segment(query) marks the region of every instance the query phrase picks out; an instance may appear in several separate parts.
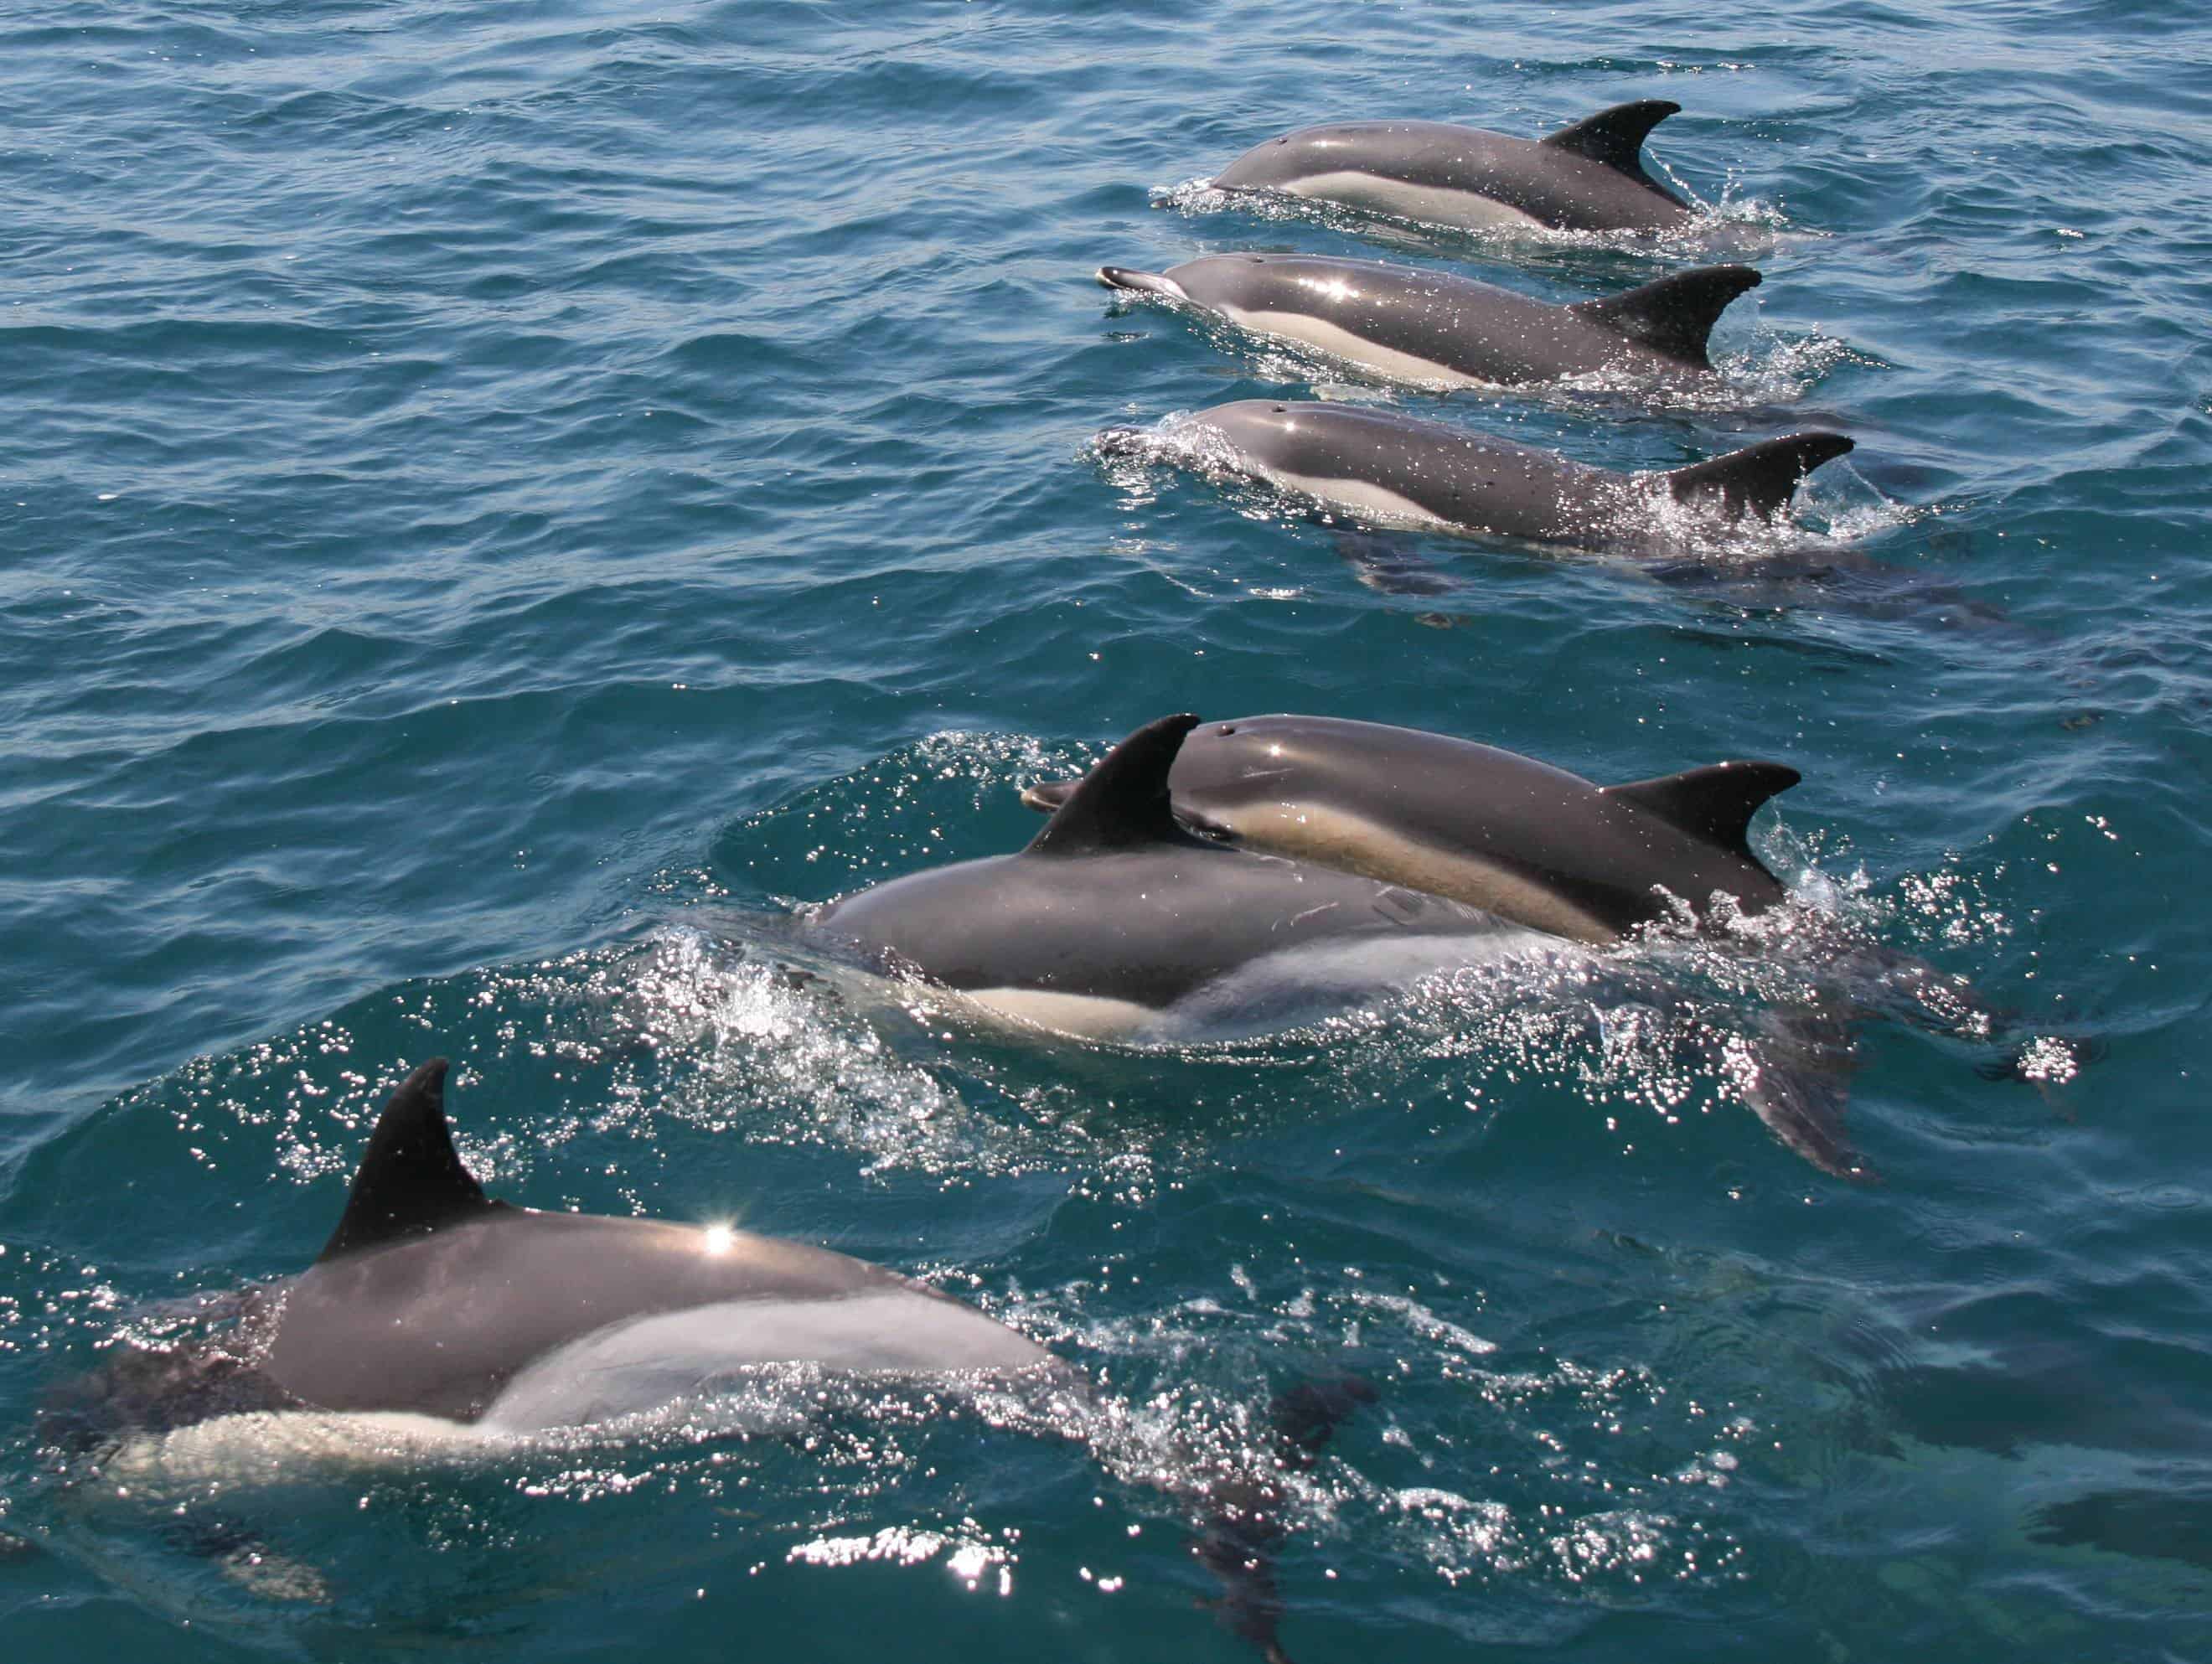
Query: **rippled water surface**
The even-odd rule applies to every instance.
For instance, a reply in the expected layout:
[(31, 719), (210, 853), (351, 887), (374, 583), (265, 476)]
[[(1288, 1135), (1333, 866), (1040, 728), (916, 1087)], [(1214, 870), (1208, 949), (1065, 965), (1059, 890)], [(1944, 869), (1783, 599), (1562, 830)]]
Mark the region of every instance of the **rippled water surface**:
[[(2212, 730), (2212, 32), (2193, 4), (1449, 5), (153, 4), (59, 3), (0, 15), (0, 1631), (9, 1659), (475, 1656), (1256, 1658), (1208, 1613), (1191, 1498), (1258, 1458), (1271, 1394), (1352, 1374), (1376, 1392), (1285, 1500), (1282, 1644), (1291, 1657), (1740, 1659), (2202, 1657), (2212, 1595), (2212, 1290), (2201, 1085)], [(882, 877), (1016, 847), (1036, 827), (1016, 791), (1178, 709), (1315, 712), (1446, 730), (1620, 781), (1735, 756), (1802, 770), (1753, 839), (1794, 899), (1720, 948), (1662, 939), (1598, 956), (1546, 950), (1381, 985), (1340, 1005), (1136, 1049), (1054, 1041), (809, 956), (804, 910)], [(492, 1447), (311, 1425), (60, 1467), (34, 1430), (42, 1396), (123, 1332), (157, 1343), (205, 1319), (192, 1299), (298, 1269), (328, 1235), (373, 1111), (409, 1065), (448, 1053), (462, 1148), (495, 1192), (544, 1206), (744, 1224), (882, 1260), (982, 1305), (1083, 1371), (1072, 1399), (805, 1378), (593, 1433)], [(1376, 531), (1164, 464), (1099, 455), (1091, 435), (1230, 400), (1319, 391), (1632, 470), (1672, 468), (1800, 426), (1855, 434), (1771, 543), (1665, 564)], [(1420, 392), (1097, 288), (1092, 271), (1238, 249), (1380, 256), (1575, 301), (1717, 259), (1765, 273), (1719, 330), (1724, 393)], [(1511, 240), (1220, 197), (1203, 183), (1248, 145), (1309, 121), (1405, 114), (1533, 134), (1644, 96), (1678, 100), (1652, 156), (1706, 211), (1674, 237)], [(1848, 1127), (1879, 1184), (1820, 1174), (1759, 1125), (1729, 1060), (1813, 997), (1881, 1003), (1867, 969), (1905, 955), (1972, 985), (1989, 1024), (1894, 1000), (1856, 1032)]]

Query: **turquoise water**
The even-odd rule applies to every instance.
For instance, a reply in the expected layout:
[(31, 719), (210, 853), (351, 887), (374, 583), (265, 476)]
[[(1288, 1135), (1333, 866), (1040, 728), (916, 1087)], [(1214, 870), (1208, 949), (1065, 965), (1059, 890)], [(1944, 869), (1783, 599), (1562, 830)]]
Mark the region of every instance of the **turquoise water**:
[[(1239, 1458), (1269, 1390), (1350, 1368), (1379, 1393), (1296, 1491), (1279, 1570), (1291, 1656), (1678, 1658), (2198, 1657), (2212, 1580), (2201, 890), (2211, 754), (2212, 33), (2190, 5), (1798, 3), (1737, 19), (1687, 5), (1357, 8), (1301, 3), (1152, 7), (65, 3), (0, 16), (0, 1615), (9, 1658), (786, 1654), (810, 1658), (1255, 1657), (1212, 1618), (1178, 1484)], [(1618, 780), (1743, 756), (1802, 770), (1758, 841), (1799, 899), (1759, 956), (1483, 969), (1273, 1038), (1145, 1052), (1025, 1041), (939, 1002), (777, 972), (793, 911), (881, 877), (1013, 847), (1034, 828), (1013, 789), (1164, 712), (1312, 711), (1447, 730)], [(328, 1233), (369, 1115), (406, 1062), (452, 1054), (463, 1146), (496, 1190), (543, 1205), (744, 1222), (890, 1263), (981, 1303), (1085, 1369), (1091, 1409), (1059, 1439), (1001, 1406), (822, 1390), (793, 1427), (741, 1440), (689, 1424), (476, 1458), (58, 1479), (31, 1432), (41, 1393), (179, 1297), (297, 1268)], [(1098, 428), (1314, 385), (1625, 468), (1672, 467), (1794, 426), (1836, 425), (1861, 442), (1804, 493), (1814, 542), (1705, 574), (1346, 529), (1176, 471), (1100, 461)], [(1248, 247), (1388, 255), (1574, 300), (1715, 258), (1766, 273), (1720, 331), (1735, 400), (1396, 394), (1097, 288), (1091, 270)], [(1652, 152), (1711, 212), (1669, 245), (1499, 241), (1219, 202), (1194, 185), (1250, 143), (1307, 121), (1406, 113), (1535, 134), (1620, 100), (1676, 99)], [(1883, 1184), (1826, 1180), (1768, 1137), (1696, 1043), (1753, 1027), (1834, 936), (1929, 958), (2018, 1016), (2005, 1047), (1877, 1023), (1860, 1035), (1849, 1125)]]

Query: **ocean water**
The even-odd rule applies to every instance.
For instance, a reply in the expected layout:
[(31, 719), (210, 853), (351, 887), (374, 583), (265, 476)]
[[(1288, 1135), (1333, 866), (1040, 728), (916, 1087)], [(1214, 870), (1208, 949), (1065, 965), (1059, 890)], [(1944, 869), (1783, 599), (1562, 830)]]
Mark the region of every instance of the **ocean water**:
[[(1291, 1658), (1392, 1658), (2183, 1660), (2212, 1642), (2212, 1209), (2202, 1084), (2212, 741), (2212, 31), (2197, 6), (1795, 0), (1738, 15), (1690, 5), (382, 3), (55, 3), (0, 13), (0, 1631), (9, 1659), (569, 1656), (1249, 1659), (1193, 1553), (1195, 1490), (1256, 1460), (1270, 1394), (1350, 1371), (1376, 1394), (1289, 1492), (1277, 1572)], [(1744, 756), (1802, 770), (1756, 832), (1794, 902), (1730, 954), (1668, 941), (1390, 983), (1287, 1029), (1130, 1049), (1019, 1035), (924, 991), (785, 969), (803, 908), (886, 876), (1014, 847), (1035, 829), (1015, 790), (1174, 710), (1322, 712), (1462, 733), (1614, 781)], [(743, 1223), (882, 1260), (981, 1304), (1085, 1372), (1081, 1411), (1051, 1419), (992, 1395), (811, 1380), (596, 1435), (462, 1451), (394, 1429), (349, 1452), (314, 1430), (84, 1469), (40, 1448), (39, 1403), (113, 1340), (179, 1333), (181, 1301), (297, 1269), (328, 1234), (370, 1116), (405, 1066), (444, 1052), (463, 1148), (495, 1191), (543, 1206)], [(1672, 467), (1804, 425), (1859, 440), (1806, 488), (1799, 535), (1673, 567), (1366, 530), (1169, 466), (1098, 456), (1101, 427), (1318, 388), (1630, 469)], [(1092, 270), (1243, 249), (1379, 254), (1572, 301), (1717, 258), (1765, 273), (1720, 329), (1729, 397), (1407, 392), (1097, 288)], [(1707, 210), (1679, 238), (1503, 240), (1217, 197), (1201, 182), (1249, 144), (1309, 121), (1403, 114), (1534, 134), (1638, 97), (1679, 100), (1651, 155)], [(1847, 1125), (1881, 1182), (1830, 1179), (1771, 1138), (1733, 1086), (1727, 1048), (1873, 948), (1934, 963), (2006, 1015), (1987, 1036), (1899, 1010), (1857, 1033)]]

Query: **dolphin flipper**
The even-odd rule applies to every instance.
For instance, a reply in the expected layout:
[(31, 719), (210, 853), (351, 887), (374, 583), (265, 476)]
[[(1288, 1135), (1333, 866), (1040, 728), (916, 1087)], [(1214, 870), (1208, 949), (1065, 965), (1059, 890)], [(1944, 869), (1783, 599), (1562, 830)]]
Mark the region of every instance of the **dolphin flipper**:
[(1762, 282), (1761, 274), (1754, 268), (1734, 264), (1676, 273), (1616, 295), (1577, 303), (1567, 309), (1591, 322), (1613, 330), (1634, 342), (1700, 369), (1711, 370), (1708, 338), (1720, 315), (1733, 301)]
[(1785, 509), (1799, 484), (1815, 467), (1855, 449), (1855, 441), (1844, 435), (1824, 431), (1811, 431), (1767, 440), (1700, 464), (1674, 470), (1662, 476), (1672, 497), (1683, 503), (1718, 507), (1732, 519), (1751, 512), (1771, 518)]

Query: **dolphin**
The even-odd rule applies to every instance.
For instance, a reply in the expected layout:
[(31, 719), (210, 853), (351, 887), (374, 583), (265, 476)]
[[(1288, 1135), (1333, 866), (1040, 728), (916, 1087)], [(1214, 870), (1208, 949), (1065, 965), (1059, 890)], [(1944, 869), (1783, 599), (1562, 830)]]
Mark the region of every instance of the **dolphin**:
[(1267, 141), (1237, 158), (1211, 182), (1223, 191), (1281, 192), (1409, 220), (1453, 227), (1598, 232), (1668, 230), (1687, 222), (1693, 209), (1656, 181), (1643, 166), (1642, 146), (1651, 128), (1682, 106), (1655, 99), (1613, 106), (1536, 142), (1455, 124), (1420, 121), (1369, 121), (1308, 127)]
[(1066, 796), (1040, 835), (1023, 852), (911, 874), (835, 902), (812, 920), (820, 933), (859, 948), (887, 969), (911, 970), (1002, 1013), (1077, 1035), (1120, 1037), (1143, 1031), (1182, 1002), (1260, 967), (1281, 969), (1291, 981), (1313, 962), (1370, 963), (1403, 955), (1429, 967), (1472, 957), (1474, 939), (1511, 932), (1504, 920), (1453, 901), (1318, 865), (1229, 849), (1183, 829), (1170, 811), (1169, 777), (1177, 753), (1200, 719), (1185, 714), (1160, 719), (1128, 736)]
[(1018, 1369), (1054, 1363), (1043, 1347), (959, 1301), (885, 1269), (838, 1253), (732, 1228), (527, 1209), (490, 1199), (456, 1153), (442, 1099), (448, 1064), (442, 1057), (421, 1065), (392, 1093), (376, 1124), (337, 1228), (310, 1268), (246, 1303), (242, 1344), (187, 1379), (198, 1360), (168, 1360), (101, 1376), (100, 1392), (144, 1402), (74, 1406), (89, 1424), (166, 1428), (234, 1408), (404, 1414), (513, 1435), (599, 1422), (672, 1403), (747, 1366), (786, 1363), (904, 1373)]
[[(104, 1368), (50, 1391), (40, 1430), (44, 1442), (70, 1452), (116, 1454), (129, 1437), (240, 1428), (258, 1460), (345, 1447), (275, 1443), (264, 1424), (291, 1412), (362, 1418), (378, 1442), (358, 1454), (391, 1457), (463, 1444), (468, 1434), (508, 1436), (590, 1424), (677, 1403), (753, 1366), (793, 1363), (882, 1375), (1033, 1379), (1083, 1394), (1082, 1374), (1014, 1329), (931, 1287), (847, 1254), (732, 1228), (534, 1210), (490, 1199), (459, 1157), (443, 1103), (448, 1060), (437, 1057), (416, 1067), (391, 1095), (375, 1125), (337, 1225), (311, 1267), (285, 1284), (251, 1287), (215, 1303), (231, 1332), (193, 1347), (115, 1347)], [(1158, 1473), (1152, 1483), (1194, 1506), (1197, 1558), (1224, 1585), (1221, 1620), (1281, 1664), (1273, 1552), (1289, 1535), (1290, 1475), (1311, 1469), (1340, 1421), (1376, 1396), (1357, 1376), (1296, 1383), (1273, 1400), (1267, 1436), (1249, 1468), (1194, 1479)], [(218, 1553), (261, 1546), (218, 1525), (204, 1546)]]
[[(1797, 770), (1773, 762), (1726, 762), (1633, 783), (1605, 786), (1512, 751), (1432, 732), (1342, 718), (1272, 714), (1203, 725), (1184, 741), (1168, 777), (1175, 814), (1197, 835), (1452, 898), (1538, 931), (1598, 944), (1673, 917), (1677, 902), (1709, 920), (1716, 902), (1753, 914), (1783, 900), (1784, 886), (1747, 847), (1748, 823), (1764, 803), (1801, 780)], [(1066, 802), (1082, 782), (1064, 780), (1030, 786), (1022, 800), (1049, 813)]]
[(1244, 253), (1200, 257), (1155, 274), (1111, 265), (1098, 270), (1099, 282), (1118, 290), (1152, 293), (1204, 309), (1247, 329), (1299, 341), (1392, 380), (1425, 386), (1524, 386), (1600, 373), (1679, 381), (1711, 379), (1707, 337), (1725, 307), (1762, 280), (1748, 265), (1726, 265), (1682, 271), (1615, 295), (1561, 307), (1464, 277), (1372, 261), (1328, 257)]
[[(1785, 511), (1799, 482), (1820, 464), (1856, 448), (1849, 437), (1816, 430), (1769, 440), (1705, 462), (1667, 471), (1632, 475), (1573, 462), (1561, 456), (1473, 434), (1455, 426), (1356, 406), (1308, 401), (1247, 400), (1205, 409), (1176, 425), (1220, 441), (1197, 457), (1382, 525), (1491, 535), (1589, 550), (1674, 547), (1680, 536), (1668, 526), (1675, 504), (1716, 529), (1755, 516), (1770, 519)], [(1138, 428), (1103, 430), (1095, 442), (1103, 455), (1146, 454), (1158, 440)]]

